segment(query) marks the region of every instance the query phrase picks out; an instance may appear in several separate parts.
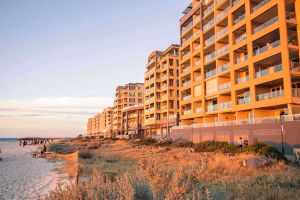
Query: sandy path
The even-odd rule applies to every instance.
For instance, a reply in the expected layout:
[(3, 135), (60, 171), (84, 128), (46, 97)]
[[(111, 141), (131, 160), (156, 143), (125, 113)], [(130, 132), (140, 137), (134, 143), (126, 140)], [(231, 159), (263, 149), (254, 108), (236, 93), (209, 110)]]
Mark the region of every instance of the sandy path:
[(8, 200), (33, 199), (37, 199), (39, 195), (43, 196), (50, 190), (55, 188), (57, 181), (65, 175), (59, 174), (54, 170), (59, 166), (59, 163), (51, 163), (44, 159), (35, 159), (31, 158), (31, 152), (36, 150), (36, 146), (22, 148), (15, 142), (0, 142), (0, 148), (2, 149), (2, 153), (0, 155), (3, 159), (0, 163), (0, 200)]

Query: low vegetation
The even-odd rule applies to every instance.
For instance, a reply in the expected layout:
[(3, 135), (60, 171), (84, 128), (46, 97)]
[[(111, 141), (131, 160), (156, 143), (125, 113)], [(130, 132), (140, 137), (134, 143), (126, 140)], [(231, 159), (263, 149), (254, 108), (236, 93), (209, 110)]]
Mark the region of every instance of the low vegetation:
[(262, 143), (256, 143), (246, 146), (240, 147), (236, 145), (232, 144), (227, 143), (229, 142), (208, 141), (205, 142), (197, 144), (193, 147), (196, 152), (211, 152), (231, 154), (246, 153), (254, 153), (274, 159), (281, 160), (285, 160), (285, 159), (281, 152), (280, 152), (275, 148), (266, 144)]
[[(209, 199), (213, 200), (224, 199), (260, 199), (264, 200), (297, 199), (300, 194), (300, 176), (299, 169), (295, 169), (287, 165), (283, 161), (275, 162), (269, 166), (260, 169), (245, 167), (242, 164), (243, 160), (255, 157), (259, 154), (275, 158), (280, 157), (279, 153), (269, 146), (264, 144), (258, 143), (241, 148), (235, 145), (231, 145), (225, 142), (207, 142), (195, 145), (187, 141), (180, 140), (176, 141), (163, 140), (159, 141), (147, 138), (147, 139), (136, 141), (125, 141), (121, 140), (115, 141), (102, 140), (98, 149), (87, 149), (93, 144), (87, 144), (87, 146), (79, 146), (86, 149), (80, 150), (81, 177), (90, 177), (87, 183), (72, 184), (66, 187), (59, 186), (46, 197), (47, 200), (52, 200), (59, 199), (63, 200), (82, 199), (120, 199), (124, 200), (139, 199)], [(191, 153), (191, 147), (193, 147), (197, 153)], [(84, 155), (84, 153), (90, 152), (89, 156)], [(229, 156), (222, 153), (228, 153), (233, 155)], [(162, 146), (167, 148), (152, 148)], [(144, 145), (141, 149), (138, 145)], [(189, 147), (187, 148), (176, 148), (178, 147)]]
[(63, 142), (59, 143), (55, 143), (49, 144), (48, 148), (47, 149), (48, 152), (51, 152), (61, 154), (69, 154), (74, 152), (74, 151), (71, 145), (70, 145), (66, 143)]

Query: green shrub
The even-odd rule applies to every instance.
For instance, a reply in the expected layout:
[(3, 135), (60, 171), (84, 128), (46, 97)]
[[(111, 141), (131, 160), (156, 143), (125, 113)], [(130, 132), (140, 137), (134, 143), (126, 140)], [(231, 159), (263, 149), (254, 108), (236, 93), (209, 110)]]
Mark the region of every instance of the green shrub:
[(48, 152), (52, 152), (60, 154), (69, 154), (74, 152), (74, 151), (71, 147), (70, 145), (63, 143), (52, 143), (51, 145), (50, 143), (47, 149)]
[(172, 146), (174, 147), (185, 148), (189, 147), (193, 147), (194, 144), (191, 142), (187, 140), (182, 140), (183, 139), (179, 140), (175, 140), (172, 142)]
[(79, 157), (83, 159), (88, 159), (92, 158), (92, 153), (88, 151), (83, 151), (79, 153)]
[(285, 160), (285, 157), (276, 148), (263, 143), (255, 143), (251, 145), (240, 147), (238, 145), (232, 144), (227, 143), (229, 142), (210, 141), (206, 141), (195, 145), (194, 148), (196, 152), (217, 152), (234, 154), (241, 153), (255, 153), (269, 158), (281, 160)]
[(142, 145), (152, 145), (158, 142), (154, 139), (152, 138), (144, 138), (146, 139), (142, 139), (135, 142), (135, 144)]

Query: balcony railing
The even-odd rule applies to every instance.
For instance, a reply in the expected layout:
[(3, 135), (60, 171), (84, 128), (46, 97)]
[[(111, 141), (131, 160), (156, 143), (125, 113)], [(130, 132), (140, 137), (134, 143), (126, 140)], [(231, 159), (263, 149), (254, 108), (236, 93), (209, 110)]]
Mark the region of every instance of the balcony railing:
[(216, 51), (217, 56), (221, 55), (227, 51), (229, 50), (229, 45), (227, 45), (225, 46), (220, 49)]
[(217, 73), (216, 69), (212, 70), (211, 70), (205, 73), (205, 78), (208, 78), (213, 76), (216, 75), (216, 71)]
[(229, 7), (225, 9), (220, 13), (220, 14), (216, 16), (215, 20), (216, 22), (220, 20), (224, 17), (225, 17), (228, 12), (228, 10), (231, 8)]
[(237, 17), (234, 21), (234, 24), (236, 24), (242, 20), (245, 19), (245, 14), (240, 15), (238, 18)]
[(249, 81), (249, 75), (247, 75), (247, 76), (239, 78), (236, 79), (236, 84), (239, 84)]
[(199, 16), (197, 17), (193, 20), (194, 25), (195, 24), (200, 21), (201, 17), (202, 16)]
[(155, 68), (151, 68), (153, 69), (147, 71), (145, 74), (147, 76), (149, 74), (153, 73), (155, 70)]
[(279, 17), (278, 19), (278, 16), (275, 17), (266, 22), (255, 28), (254, 29), (254, 33), (256, 33), (265, 28), (273, 24), (278, 21)]
[(278, 91), (277, 91), (266, 93), (261, 94), (257, 95), (257, 101), (267, 100), (276, 98), (284, 96), (284, 91), (282, 90)]
[(300, 62), (291, 62), (291, 71), (294, 72), (300, 72)]
[(208, 8), (203, 11), (203, 17), (205, 17), (208, 13), (214, 9), (214, 4), (211, 4)]
[(230, 90), (231, 86), (230, 82), (226, 83), (219, 85), (219, 91), (221, 91)]
[(184, 46), (193, 39), (193, 36), (190, 37), (184, 41), (182, 42), (182, 46)]
[(236, 64), (238, 64), (242, 62), (247, 60), (248, 58), (248, 54), (246, 54), (238, 58), (236, 58)]
[(182, 73), (184, 73), (190, 70), (191, 67), (189, 66), (187, 67), (183, 69), (182, 68)]
[(269, 0), (265, 0), (259, 3), (259, 4), (252, 8), (252, 12), (254, 12), (261, 8), (262, 7), (269, 2), (271, 1)]
[(195, 79), (195, 81), (199, 81), (203, 79), (202, 78), (201, 76), (197, 76)]
[(282, 71), (282, 64), (278, 64), (278, 65), (264, 69), (265, 70), (261, 70), (255, 73), (255, 77), (258, 78), (263, 77), (276, 72)]
[(223, 65), (219, 67), (218, 68), (218, 73), (222, 73), (229, 70), (230, 68), (230, 64), (228, 63)]
[(230, 101), (226, 102), (223, 102), (219, 104), (219, 109), (221, 110), (225, 110), (233, 108), (232, 107), (232, 102)]
[(199, 66), (201, 63), (201, 61), (197, 61), (196, 63), (195, 61), (195, 66)]
[(189, 31), (192, 26), (193, 26), (193, 22), (190, 22), (187, 26), (182, 29), (182, 34), (184, 34), (188, 31)]
[(190, 57), (190, 52), (187, 53), (182, 56), (182, 59), (184, 59), (188, 57), (189, 55)]
[(192, 114), (192, 110), (187, 110), (183, 111), (183, 114), (185, 115)]
[(195, 111), (197, 113), (201, 113), (203, 111), (202, 108), (196, 108)]
[(216, 52), (214, 52), (210, 54), (205, 57), (205, 62), (208, 62), (212, 60), (216, 57)]
[(235, 39), (235, 44), (236, 44), (246, 39), (247, 39), (247, 35), (246, 34), (242, 34), (244, 35), (241, 35)]
[(202, 47), (199, 45), (195, 47), (194, 50), (195, 51), (196, 51)]
[(213, 112), (218, 111), (218, 104), (213, 104), (215, 105), (211, 105), (207, 106), (207, 112)]
[(250, 103), (250, 97), (245, 97), (243, 98), (237, 99), (237, 104), (240, 105), (246, 104)]
[(183, 87), (188, 86), (191, 84), (191, 81), (185, 81), (187, 82), (183, 82), (182, 85)]
[(206, 91), (207, 96), (208, 95), (215, 94), (218, 92), (218, 87), (214, 87), (212, 88), (208, 88)]
[(270, 44), (266, 44), (265, 46), (260, 48), (259, 46), (255, 51), (254, 49), (254, 56), (256, 56), (263, 53), (267, 51), (271, 48), (275, 48), (279, 46), (280, 44), (280, 40), (278, 40)]
[(220, 31), (216, 33), (216, 37), (214, 38), (219, 38), (224, 35), (228, 32), (228, 27), (223, 28), (221, 31)]
[(233, 6), (234, 6), (239, 3), (240, 0), (234, 0), (233, 2)]
[(215, 21), (213, 18), (212, 20), (208, 22), (208, 23), (203, 26), (202, 30), (205, 31), (207, 30), (214, 25)]
[(191, 95), (187, 95), (189, 96), (183, 96), (182, 99), (184, 101), (186, 101), (191, 99)]
[(292, 93), (293, 97), (295, 97), (299, 98), (300, 96), (300, 88), (292, 88)]
[(167, 95), (162, 95), (162, 99), (166, 99), (167, 97)]
[(207, 46), (215, 41), (215, 35), (214, 35), (209, 38), (210, 39), (205, 40), (205, 45)]

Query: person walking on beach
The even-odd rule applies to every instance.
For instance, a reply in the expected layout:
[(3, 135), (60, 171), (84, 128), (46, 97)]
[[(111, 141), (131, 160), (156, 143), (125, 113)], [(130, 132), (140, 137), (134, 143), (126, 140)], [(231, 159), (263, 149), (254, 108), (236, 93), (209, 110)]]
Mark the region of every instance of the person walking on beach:
[(238, 141), (238, 143), (239, 147), (243, 147), (243, 141), (241, 136)]

